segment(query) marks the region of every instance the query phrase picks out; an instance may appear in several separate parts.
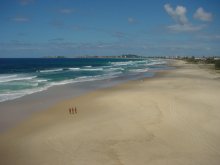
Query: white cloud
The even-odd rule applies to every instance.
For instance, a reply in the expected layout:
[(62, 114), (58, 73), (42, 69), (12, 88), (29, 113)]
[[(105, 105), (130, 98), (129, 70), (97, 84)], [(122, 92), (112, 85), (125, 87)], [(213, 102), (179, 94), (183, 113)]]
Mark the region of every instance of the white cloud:
[(171, 5), (167, 4), (165, 4), (164, 7), (165, 10), (168, 14), (169, 15), (179, 24), (184, 25), (188, 23), (188, 20), (186, 16), (187, 9), (183, 6), (177, 6), (176, 9), (173, 9)]
[(194, 18), (202, 21), (212, 21), (213, 17), (212, 18), (212, 13), (209, 13), (205, 11), (203, 11), (205, 10), (201, 7), (197, 9), (194, 15)]
[(17, 16), (13, 18), (12, 17), (12, 21), (19, 22), (28, 22), (29, 20), (29, 18), (21, 16)]
[(168, 26), (167, 28), (171, 31), (174, 32), (193, 32), (201, 30), (207, 26), (204, 25), (194, 25), (189, 22), (187, 17), (186, 15), (187, 11), (186, 7), (182, 6), (178, 6), (175, 8), (171, 8), (173, 7), (169, 4), (165, 4), (164, 7), (164, 8), (167, 13), (176, 23), (176, 24)]

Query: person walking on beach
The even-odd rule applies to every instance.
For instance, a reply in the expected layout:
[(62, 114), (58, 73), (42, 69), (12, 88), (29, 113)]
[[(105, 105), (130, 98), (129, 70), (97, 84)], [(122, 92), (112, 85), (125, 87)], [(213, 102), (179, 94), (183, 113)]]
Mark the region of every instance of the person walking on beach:
[(75, 112), (77, 115), (77, 110), (75, 106)]
[(74, 108), (72, 106), (72, 114), (74, 114)]
[(69, 109), (69, 113), (70, 115), (72, 111), (70, 107)]

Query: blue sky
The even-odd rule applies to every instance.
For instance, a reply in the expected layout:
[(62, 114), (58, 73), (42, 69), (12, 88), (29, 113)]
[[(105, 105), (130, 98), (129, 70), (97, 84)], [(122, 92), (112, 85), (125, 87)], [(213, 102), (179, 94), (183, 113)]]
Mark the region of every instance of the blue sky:
[(219, 0), (25, 0), (24, 0), (0, 0), (0, 57), (37, 57), (59, 55), (70, 57), (85, 55), (110, 55), (133, 54), (153, 56), (175, 55), (204, 56), (220, 55), (220, 4)]

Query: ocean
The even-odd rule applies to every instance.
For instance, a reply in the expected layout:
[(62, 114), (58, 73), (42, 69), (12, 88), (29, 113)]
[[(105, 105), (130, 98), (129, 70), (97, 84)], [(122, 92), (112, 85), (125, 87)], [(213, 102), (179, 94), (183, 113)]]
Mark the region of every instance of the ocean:
[(0, 102), (11, 100), (27, 95), (45, 90), (53, 86), (66, 84), (71, 83), (80, 83), (84, 82), (118, 78), (123, 77), (131, 78), (132, 77), (138, 77), (139, 74), (146, 77), (153, 74), (147, 74), (154, 70), (163, 69), (167, 68), (165, 60), (159, 59), (112, 59), (96, 58), (92, 59), (88, 58), (54, 58), (49, 59), (45, 58), (21, 58), (17, 59), (13, 58), (2, 58), (0, 61)]

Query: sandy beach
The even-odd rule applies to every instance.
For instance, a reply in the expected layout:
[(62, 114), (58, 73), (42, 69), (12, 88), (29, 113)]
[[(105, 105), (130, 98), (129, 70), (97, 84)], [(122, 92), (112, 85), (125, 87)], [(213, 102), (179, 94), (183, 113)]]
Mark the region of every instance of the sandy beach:
[[(47, 110), (36, 112), (32, 116), (18, 124), (15, 128), (10, 129), (0, 134), (0, 164), (5, 165), (61, 165), (132, 165), (220, 165), (220, 75), (211, 70), (192, 64), (185, 64), (181, 60), (173, 64), (178, 68), (168, 71), (161, 71), (156, 77), (132, 81), (108, 88), (94, 91), (75, 98), (55, 103)], [(68, 109), (75, 106), (78, 108), (77, 114), (69, 114)]]

